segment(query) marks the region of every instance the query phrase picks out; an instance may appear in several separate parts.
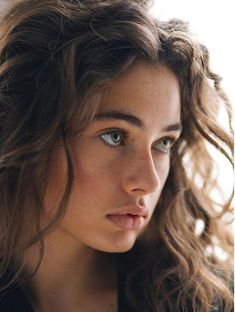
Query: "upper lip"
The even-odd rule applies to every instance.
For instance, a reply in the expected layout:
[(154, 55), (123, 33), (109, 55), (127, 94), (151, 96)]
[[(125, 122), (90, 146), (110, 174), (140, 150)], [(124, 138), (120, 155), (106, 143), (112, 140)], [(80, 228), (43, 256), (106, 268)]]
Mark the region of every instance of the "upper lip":
[(129, 204), (122, 207), (118, 210), (108, 214), (109, 215), (124, 215), (129, 214), (134, 216), (138, 216), (147, 217), (148, 213), (148, 211), (147, 207), (135, 204)]

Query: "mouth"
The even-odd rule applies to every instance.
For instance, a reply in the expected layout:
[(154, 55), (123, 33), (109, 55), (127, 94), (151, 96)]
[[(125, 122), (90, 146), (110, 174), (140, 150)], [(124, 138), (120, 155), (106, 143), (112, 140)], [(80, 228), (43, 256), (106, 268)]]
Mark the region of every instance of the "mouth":
[(142, 206), (136, 205), (128, 205), (126, 206), (120, 209), (120, 210), (113, 213), (107, 214), (106, 217), (108, 220), (118, 227), (122, 229), (129, 230), (136, 230), (141, 229), (145, 225), (148, 212), (147, 208)]

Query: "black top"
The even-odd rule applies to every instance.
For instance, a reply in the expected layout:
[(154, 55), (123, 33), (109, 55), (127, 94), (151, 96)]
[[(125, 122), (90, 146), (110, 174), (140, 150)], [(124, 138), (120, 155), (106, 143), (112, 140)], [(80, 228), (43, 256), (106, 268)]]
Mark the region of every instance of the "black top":
[[(6, 291), (4, 295), (0, 295), (0, 312), (33, 312), (32, 308), (19, 287), (15, 286), (13, 286), (7, 291)], [(129, 307), (123, 292), (120, 290), (124, 289), (124, 281), (119, 279), (118, 294), (118, 312), (135, 312)]]
[[(5, 295), (0, 296), (0, 312), (33, 312), (33, 310), (25, 297), (20, 289), (20, 288), (15, 286), (10, 289)], [(124, 294), (124, 279), (120, 278), (119, 277), (118, 296), (118, 312), (135, 312), (134, 309), (129, 306)], [(212, 309), (212, 312), (223, 312), (223, 308), (217, 308), (219, 307)], [(145, 311), (148, 312), (152, 312), (152, 309), (148, 308), (146, 304), (146, 308)], [(190, 307), (187, 312), (191, 311)]]
[(22, 293), (20, 289), (16, 287), (17, 288), (15, 288), (11, 290), (0, 298), (0, 311), (3, 312), (33, 312), (33, 311), (25, 297)]
[[(0, 296), (0, 312), (33, 312), (33, 310), (25, 297), (19, 287), (14, 287), (4, 295)], [(118, 312), (132, 312), (132, 308), (129, 307), (123, 292), (119, 290), (123, 289), (122, 284), (121, 282), (120, 284), (118, 295)]]

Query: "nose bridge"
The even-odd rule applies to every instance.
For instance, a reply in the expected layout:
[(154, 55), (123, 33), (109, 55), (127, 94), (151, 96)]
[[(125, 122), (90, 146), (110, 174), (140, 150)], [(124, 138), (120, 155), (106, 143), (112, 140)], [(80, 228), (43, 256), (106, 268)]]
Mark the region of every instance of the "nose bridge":
[(160, 179), (157, 170), (155, 162), (152, 155), (151, 149), (141, 148), (142, 149), (132, 151), (129, 160), (129, 164), (128, 169), (125, 176), (125, 185), (128, 191), (136, 191), (138, 190), (145, 193), (151, 193), (155, 192), (158, 188), (160, 184)]

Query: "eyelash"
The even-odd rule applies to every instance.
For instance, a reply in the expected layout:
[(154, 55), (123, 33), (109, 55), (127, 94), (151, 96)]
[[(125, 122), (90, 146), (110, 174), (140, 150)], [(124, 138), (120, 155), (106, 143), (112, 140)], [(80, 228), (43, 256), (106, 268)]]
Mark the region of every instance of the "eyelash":
[[(125, 145), (125, 140), (128, 134), (127, 132), (121, 129), (113, 129), (111, 130), (110, 130), (101, 134), (100, 135), (100, 139), (107, 145), (111, 148), (114, 149), (120, 148), (121, 146)], [(167, 136), (169, 137), (164, 137), (157, 141), (155, 144), (159, 143), (165, 140), (169, 140), (170, 142), (169, 148), (165, 152), (159, 149), (155, 148), (155, 150), (160, 152), (163, 154), (168, 154), (173, 146), (177, 140), (177, 138), (172, 136)], [(102, 137), (111, 135), (113, 134), (117, 134), (121, 136), (121, 142), (116, 145), (116, 146), (109, 143), (105, 141), (106, 140)]]

